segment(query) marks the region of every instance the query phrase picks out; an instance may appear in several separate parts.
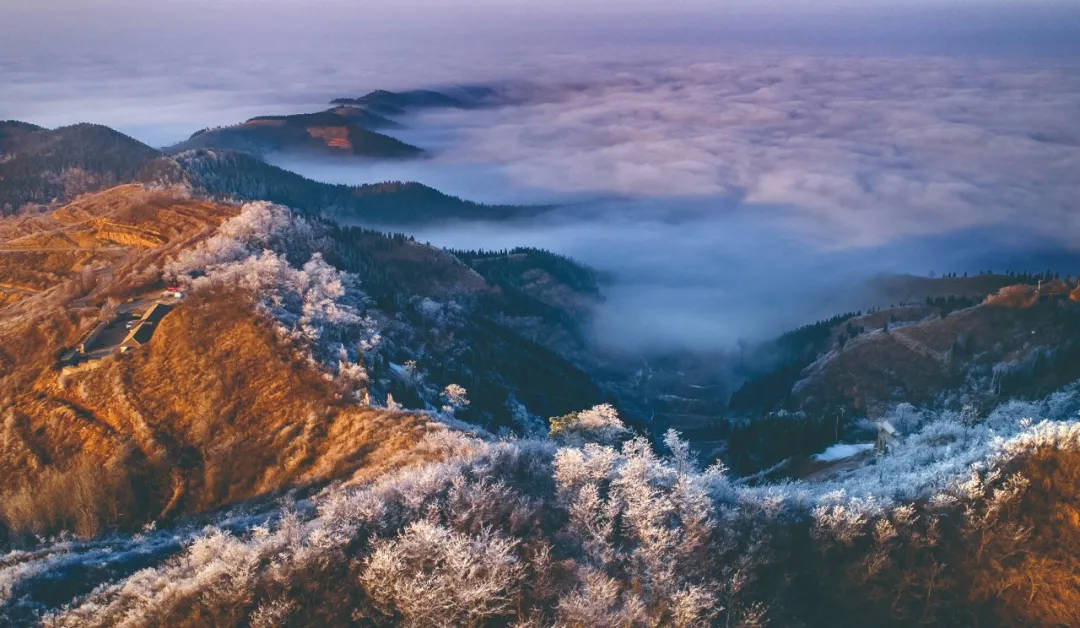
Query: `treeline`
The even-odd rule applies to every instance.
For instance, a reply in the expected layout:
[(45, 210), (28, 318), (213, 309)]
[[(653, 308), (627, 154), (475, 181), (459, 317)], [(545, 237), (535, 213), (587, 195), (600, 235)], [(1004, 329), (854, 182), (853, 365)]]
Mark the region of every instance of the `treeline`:
[(449, 251), (467, 263), (491, 281), (501, 285), (505, 283), (512, 284), (519, 282), (523, 270), (531, 268), (539, 268), (574, 290), (595, 295), (599, 294), (598, 276), (594, 270), (566, 256), (542, 249), (531, 247), (517, 247), (498, 251), (484, 250), (463, 250), (449, 249)]
[[(1039, 281), (1048, 281), (1062, 278), (1061, 274), (1048, 269), (1041, 272), (1007, 270), (1000, 272), (989, 270), (981, 270), (971, 276), (990, 276), (995, 275), (1008, 277), (1014, 280), (1018, 283), (1036, 283)], [(954, 272), (949, 272), (941, 275), (940, 278), (957, 278), (961, 277), (965, 278), (969, 277), (969, 272), (964, 272), (960, 273)], [(1065, 280), (1071, 279), (1071, 275), (1066, 275)]]
[(926, 304), (936, 308), (940, 311), (940, 315), (943, 317), (954, 311), (971, 307), (979, 303), (981, 301), (965, 296), (961, 296), (951, 295), (946, 297), (932, 297), (928, 296), (926, 299)]

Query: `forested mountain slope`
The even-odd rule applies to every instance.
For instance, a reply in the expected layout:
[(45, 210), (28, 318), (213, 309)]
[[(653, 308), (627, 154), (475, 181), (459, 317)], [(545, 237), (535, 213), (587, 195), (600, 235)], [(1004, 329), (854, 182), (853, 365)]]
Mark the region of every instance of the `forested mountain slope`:
[(72, 199), (79, 194), (135, 180), (151, 162), (160, 156), (159, 152), (127, 136), (101, 125), (81, 124), (50, 130), (17, 121), (0, 122), (0, 216), (14, 213), (27, 205), (47, 205)]
[(839, 440), (873, 438), (867, 422), (882, 416), (899, 405), (963, 412), (974, 420), (1002, 401), (1013, 398), (1034, 399), (1080, 377), (1080, 302), (1070, 298), (1069, 283), (1048, 277), (989, 275), (971, 280), (981, 282), (986, 289), (1016, 281), (1034, 282), (1009, 285), (989, 295), (930, 297), (919, 303), (844, 315), (797, 330), (760, 349), (758, 358), (774, 364), (749, 378), (731, 397), (728, 421), (717, 432), (733, 455), (728, 461), (745, 473), (766, 467), (792, 455), (809, 455)]
[[(38, 211), (58, 206), (83, 194), (126, 183), (188, 186), (194, 193), (218, 198), (274, 201), (313, 214), (320, 214), (343, 221), (375, 225), (406, 225), (445, 220), (494, 220), (534, 215), (550, 208), (482, 204), (447, 195), (419, 183), (396, 181), (354, 186), (320, 183), (265, 163), (255, 156), (276, 140), (258, 139), (259, 150), (240, 145), (247, 141), (248, 127), (236, 131), (236, 141), (210, 141), (216, 132), (232, 137), (230, 128), (198, 134), (184, 147), (213, 146), (214, 150), (199, 149), (179, 150), (171, 157), (107, 127), (85, 124), (51, 130), (20, 122), (0, 122), (0, 215), (8, 215), (23, 209)], [(344, 124), (350, 115), (330, 113), (258, 118), (252, 129), (272, 128), (290, 143), (298, 133), (305, 142), (330, 150), (325, 142), (334, 142), (333, 133), (309, 135), (304, 124)], [(391, 146), (396, 140), (357, 140), (349, 144), (352, 150), (368, 146), (379, 152), (388, 147), (386, 157), (414, 154), (410, 149)]]
[(266, 163), (243, 153), (201, 150), (179, 153), (175, 159), (189, 175), (195, 185), (213, 195), (231, 197), (243, 200), (269, 200), (314, 214), (321, 214), (339, 221), (378, 225), (404, 225), (455, 220), (494, 220), (538, 214), (548, 208), (541, 207), (483, 205), (447, 195), (416, 182), (389, 182), (356, 186), (320, 183)]

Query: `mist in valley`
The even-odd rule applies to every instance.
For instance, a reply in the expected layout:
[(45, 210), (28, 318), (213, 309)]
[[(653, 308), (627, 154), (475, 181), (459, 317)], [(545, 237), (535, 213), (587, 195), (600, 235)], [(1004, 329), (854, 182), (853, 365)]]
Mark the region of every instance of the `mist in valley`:
[(456, 249), (507, 249), (527, 244), (567, 255), (602, 271), (606, 299), (594, 320), (595, 341), (612, 349), (722, 351), (842, 312), (890, 305), (889, 296), (876, 289), (872, 279), (883, 274), (921, 275), (1053, 269), (1067, 275), (1080, 269), (1075, 200), (1080, 192), (1071, 171), (1080, 168), (1080, 143), (1070, 119), (1080, 107), (1076, 74), (1066, 67), (997, 59), (956, 60), (937, 57), (719, 56), (712, 62), (677, 56), (633, 71), (614, 63), (562, 82), (551, 76), (489, 84), (509, 104), (476, 108), (427, 110), (406, 115), (392, 135), (429, 150), (427, 159), (373, 162), (270, 154), (269, 162), (318, 180), (349, 184), (414, 179), (447, 193), (482, 202), (552, 206), (551, 210), (528, 220), (432, 224), (410, 230), (419, 240)]

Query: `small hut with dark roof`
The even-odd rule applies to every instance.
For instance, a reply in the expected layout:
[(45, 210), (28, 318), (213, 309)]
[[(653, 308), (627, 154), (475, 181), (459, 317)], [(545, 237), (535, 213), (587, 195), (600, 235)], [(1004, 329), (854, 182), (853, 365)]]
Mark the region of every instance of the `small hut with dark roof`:
[(157, 324), (172, 308), (172, 306), (157, 302), (147, 311), (120, 344), (120, 351), (124, 352), (147, 343), (152, 337)]

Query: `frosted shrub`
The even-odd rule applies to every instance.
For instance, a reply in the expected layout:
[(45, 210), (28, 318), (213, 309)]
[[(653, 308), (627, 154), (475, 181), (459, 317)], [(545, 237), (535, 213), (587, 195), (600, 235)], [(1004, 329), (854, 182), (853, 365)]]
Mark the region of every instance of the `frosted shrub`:
[(847, 545), (851, 544), (862, 535), (864, 527), (867, 522), (866, 514), (856, 505), (841, 504), (819, 505), (812, 510), (815, 536), (819, 539)]
[(376, 321), (364, 313), (364, 295), (356, 290), (350, 275), (329, 266), (317, 252), (301, 269), (293, 268), (282, 255), (269, 251), (264, 252), (236, 261), (209, 267), (205, 276), (195, 279), (192, 285), (195, 290), (209, 290), (221, 287), (236, 287), (253, 296), (259, 310), (277, 323), (277, 330), (283, 338), (296, 342), (311, 351), (314, 359), (352, 382), (366, 381), (366, 374), (356, 366), (365, 352), (372, 350), (380, 340)]
[(177, 278), (204, 271), (209, 266), (240, 260), (266, 249), (284, 251), (297, 248), (301, 244), (313, 240), (312, 228), (304, 219), (294, 216), (288, 208), (265, 202), (256, 202), (243, 205), (239, 214), (223, 222), (214, 234), (195, 247), (184, 249), (164, 267), (166, 276)]
[(442, 408), (442, 412), (449, 416), (453, 416), (456, 412), (470, 403), (467, 397), (467, 392), (465, 388), (457, 384), (453, 383), (446, 386), (442, 392), (441, 396), (445, 403)]
[(601, 404), (585, 410), (550, 419), (549, 433), (551, 437), (566, 443), (580, 445), (587, 441), (610, 445), (615, 445), (630, 438), (632, 433), (621, 421), (614, 407), (609, 404)]
[[(1070, 534), (1069, 510), (1052, 500), (1075, 487), (1066, 475), (1058, 487), (1020, 473), (1039, 463), (1055, 474), (1080, 464), (1080, 422), (1029, 422), (1016, 417), (1038, 408), (1075, 412), (1068, 394), (1037, 403), (1007, 404), (970, 429), (952, 420), (931, 420), (890, 454), (840, 482), (741, 485), (714, 471), (699, 472), (685, 443), (674, 431), (664, 437), (669, 456), (659, 456), (643, 438), (629, 438), (619, 446), (590, 442), (579, 446), (545, 440), (493, 440), (442, 427), (416, 447), (430, 463), (395, 472), (364, 486), (334, 486), (280, 516), (241, 526), (227, 519), (195, 536), (178, 555), (141, 571), (102, 580), (97, 589), (45, 618), (46, 625), (233, 623), (271, 624), (297, 622), (432, 625), (651, 625), (830, 625), (835, 623), (967, 625), (975, 613), (1003, 611), (989, 601), (1011, 596), (1022, 600), (1012, 610), (1034, 608), (1049, 595), (1065, 595), (1075, 573), (1075, 556), (1060, 550), (1060, 534)], [(0, 563), (0, 589), (9, 600), (20, 598), (24, 580), (67, 569), (82, 551), (91, 565), (109, 552), (56, 545), (39, 552), (5, 556)], [(1064, 598), (1048, 602), (1054, 615), (994, 617), (1013, 625), (1075, 625), (1076, 607)], [(162, 544), (165, 531), (147, 532), (146, 545)], [(596, 413), (610, 426), (611, 412)]]
[(681, 627), (692, 626), (708, 626), (719, 615), (723, 608), (718, 605), (715, 595), (702, 587), (690, 586), (673, 594), (671, 598), (671, 610), (670, 619), (672, 625)]
[[(714, 528), (713, 505), (707, 493), (705, 477), (692, 468), (687, 449), (674, 432), (667, 437), (685, 466), (681, 469), (655, 457), (647, 441), (639, 437), (625, 442), (620, 453), (608, 446), (588, 444), (581, 448), (561, 448), (555, 458), (556, 495), (569, 513), (566, 534), (576, 539), (594, 569), (625, 574), (625, 583), (635, 582), (635, 603), (630, 606), (661, 622), (673, 622), (676, 607), (684, 625), (694, 623), (687, 618), (701, 609), (714, 607), (719, 586), (708, 577), (707, 554)], [(578, 617), (608, 612), (615, 599), (607, 594), (612, 584), (591, 577), (588, 570), (582, 576), (586, 587), (604, 593), (604, 609), (587, 609), (576, 601), (560, 610)]]
[(511, 394), (507, 399), (505, 404), (515, 425), (517, 426), (521, 434), (527, 437), (543, 437), (547, 435), (547, 425), (540, 417), (529, 412), (527, 407)]
[[(214, 235), (194, 247), (184, 250), (165, 265), (165, 274), (190, 284), (194, 290), (214, 290), (236, 288), (251, 296), (259, 310), (277, 323), (277, 330), (282, 337), (298, 343), (310, 352), (313, 359), (336, 375), (343, 387), (354, 392), (366, 387), (368, 378), (363, 365), (364, 354), (373, 350), (381, 339), (376, 320), (367, 313), (367, 297), (360, 289), (355, 277), (328, 264), (317, 249), (325, 244), (311, 223), (282, 206), (264, 202), (246, 203), (238, 215), (226, 220)], [(306, 260), (299, 268), (289, 260)]]
[(283, 624), (297, 608), (297, 604), (290, 600), (282, 598), (277, 598), (261, 604), (249, 617), (249, 625), (253, 628), (275, 628)]
[(694, 463), (688, 442), (682, 439), (676, 430), (670, 428), (664, 433), (663, 442), (665, 446), (671, 454), (672, 461), (678, 473), (683, 474), (690, 472), (693, 469)]
[(395, 540), (379, 542), (365, 564), (361, 582), (377, 609), (388, 615), (401, 617), (406, 625), (421, 626), (456, 624), (474, 625), (488, 617), (509, 614), (524, 572), (524, 567), (513, 553), (516, 542), (488, 533), (470, 537), (425, 521), (411, 523)]
[(579, 589), (566, 596), (559, 602), (558, 615), (561, 624), (571, 626), (627, 626), (642, 625), (647, 622), (647, 614), (643, 603), (633, 593), (625, 592), (617, 581), (594, 570), (587, 570), (583, 578), (583, 584)]

